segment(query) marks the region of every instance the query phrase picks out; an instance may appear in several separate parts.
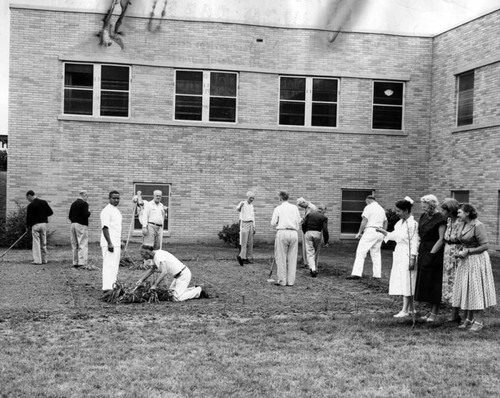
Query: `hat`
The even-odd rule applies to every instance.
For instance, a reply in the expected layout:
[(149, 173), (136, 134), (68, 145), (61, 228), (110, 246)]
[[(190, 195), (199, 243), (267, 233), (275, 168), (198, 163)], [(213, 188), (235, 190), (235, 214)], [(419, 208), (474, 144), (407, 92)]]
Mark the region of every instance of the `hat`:
[(369, 195), (365, 198), (367, 199), (376, 200), (375, 196), (373, 195)]
[(248, 191), (246, 194), (247, 197), (254, 197), (254, 192), (252, 191)]
[(307, 201), (302, 197), (301, 197), (296, 200), (297, 206), (299, 203), (303, 203)]

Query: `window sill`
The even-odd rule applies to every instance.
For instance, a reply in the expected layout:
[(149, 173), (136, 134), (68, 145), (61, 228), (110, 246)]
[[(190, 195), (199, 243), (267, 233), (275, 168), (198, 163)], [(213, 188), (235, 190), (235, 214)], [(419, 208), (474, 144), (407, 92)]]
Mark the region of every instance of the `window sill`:
[(469, 131), (484, 129), (498, 127), (500, 126), (500, 120), (496, 120), (496, 121), (490, 123), (474, 124), (452, 128), (451, 133), (454, 134)]

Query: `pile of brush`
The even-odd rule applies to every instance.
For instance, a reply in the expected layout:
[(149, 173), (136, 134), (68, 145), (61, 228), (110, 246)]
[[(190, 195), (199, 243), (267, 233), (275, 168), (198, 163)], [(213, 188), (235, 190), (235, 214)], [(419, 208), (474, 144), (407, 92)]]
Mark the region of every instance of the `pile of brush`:
[(158, 303), (162, 301), (173, 301), (172, 293), (167, 288), (159, 287), (152, 291), (150, 282), (145, 282), (140, 285), (132, 287), (128, 287), (124, 284), (117, 281), (114, 285), (112, 290), (110, 290), (104, 293), (101, 299), (107, 303), (118, 304), (145, 303)]

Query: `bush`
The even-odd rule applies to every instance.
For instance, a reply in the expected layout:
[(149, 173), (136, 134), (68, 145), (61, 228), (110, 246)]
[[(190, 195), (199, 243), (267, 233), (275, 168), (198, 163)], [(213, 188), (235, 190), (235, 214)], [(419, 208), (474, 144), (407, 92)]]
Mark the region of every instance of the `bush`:
[[(399, 218), (394, 210), (390, 209), (386, 209), (386, 215), (388, 222), (387, 227), (387, 231), (392, 232), (390, 231), (394, 231), (394, 227), (395, 225), (399, 220)], [(387, 241), (389, 242), (383, 242), (381, 248), (383, 249), (394, 250), (395, 246), (396, 246), (396, 242), (392, 241)]]
[[(17, 209), (6, 216), (5, 222), (2, 222), (0, 230), (0, 246), (9, 247), (26, 232), (26, 216), (27, 206), (22, 206), (16, 201)], [(32, 244), (32, 238), (31, 233), (27, 233), (15, 246), (17, 248), (30, 249)]]
[(239, 223), (235, 223), (231, 225), (227, 225), (223, 226), (222, 230), (218, 233), (218, 237), (230, 246), (233, 247), (238, 247), (239, 243)]

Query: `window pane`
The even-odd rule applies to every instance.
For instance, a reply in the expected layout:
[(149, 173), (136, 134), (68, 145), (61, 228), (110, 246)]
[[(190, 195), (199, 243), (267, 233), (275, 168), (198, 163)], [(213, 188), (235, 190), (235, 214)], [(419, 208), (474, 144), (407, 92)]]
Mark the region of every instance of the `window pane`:
[(213, 72), (210, 76), (210, 95), (215, 96), (236, 97), (236, 74), (223, 73), (219, 73)]
[(330, 79), (313, 79), (313, 87), (312, 100), (314, 101), (333, 102), (337, 102), (337, 89), (338, 81)]
[(101, 103), (100, 116), (109, 116), (128, 117), (128, 109), (129, 99), (128, 92), (102, 91), (101, 94)]
[(280, 113), (279, 124), (286, 125), (299, 125), (303, 126), (305, 122), (305, 103), (296, 102), (292, 102), (280, 101)]
[(452, 191), (452, 197), (461, 203), (469, 203), (469, 191)]
[(202, 97), (194, 96), (184, 96), (176, 95), (175, 114), (175, 119), (184, 120), (195, 120), (202, 121)]
[(387, 129), (402, 130), (402, 107), (395, 107), (373, 106), (373, 129)]
[(325, 103), (317, 104), (313, 103), (312, 108), (312, 117), (311, 124), (314, 126), (323, 126), (336, 127), (336, 108), (337, 108), (336, 104), (323, 104)]
[(129, 67), (107, 66), (102, 66), (101, 71), (101, 89), (128, 91), (129, 89)]
[(236, 99), (232, 98), (213, 98), (213, 96), (210, 100), (210, 104), (209, 121), (235, 122), (236, 106)]
[(93, 65), (71, 64), (65, 64), (65, 87), (82, 88), (93, 88)]
[(64, 89), (64, 114), (92, 115), (93, 107), (93, 90), (86, 90)]
[(342, 190), (342, 202), (341, 225), (341, 233), (357, 233), (362, 219), (361, 215), (363, 210), (366, 205), (366, 196), (373, 194), (373, 190)]
[(474, 71), (473, 71), (466, 73), (459, 76), (459, 92), (463, 91), (472, 90), (474, 89)]
[(289, 100), (305, 101), (305, 88), (306, 78), (292, 78), (282, 77), (280, 87), (280, 99)]
[(344, 204), (344, 201), (360, 201), (364, 203), (364, 205), (366, 205), (365, 201), (366, 197), (373, 194), (373, 191), (369, 190), (346, 190), (342, 191), (342, 200)]
[(373, 102), (374, 104), (393, 105), (403, 105), (403, 83), (389, 82), (374, 82), (374, 95)]
[(176, 94), (185, 94), (202, 95), (203, 91), (203, 76), (202, 72), (180, 71), (176, 71)]
[(358, 222), (346, 222), (342, 221), (341, 224), (341, 233), (349, 233), (356, 234), (358, 231), (361, 220), (358, 220)]

